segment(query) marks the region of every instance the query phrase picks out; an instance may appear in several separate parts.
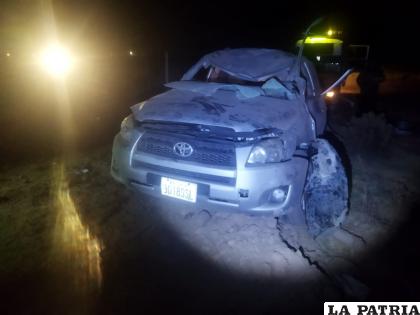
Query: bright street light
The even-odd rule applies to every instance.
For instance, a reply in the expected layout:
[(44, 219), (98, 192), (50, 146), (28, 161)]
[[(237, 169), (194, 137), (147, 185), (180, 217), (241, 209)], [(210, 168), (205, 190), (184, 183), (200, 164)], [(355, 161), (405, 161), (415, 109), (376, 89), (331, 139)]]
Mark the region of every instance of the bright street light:
[(44, 69), (49, 73), (54, 76), (61, 77), (65, 76), (70, 70), (72, 65), (73, 65), (73, 61), (71, 56), (68, 50), (61, 46), (55, 44), (48, 47), (42, 52), (41, 57), (41, 62)]

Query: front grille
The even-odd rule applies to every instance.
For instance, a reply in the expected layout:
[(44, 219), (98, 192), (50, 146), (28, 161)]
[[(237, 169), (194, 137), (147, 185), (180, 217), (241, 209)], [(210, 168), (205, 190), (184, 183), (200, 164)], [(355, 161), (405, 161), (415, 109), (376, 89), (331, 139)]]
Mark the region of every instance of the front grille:
[[(235, 147), (233, 143), (206, 139), (202, 139), (195, 137), (180, 135), (170, 135), (165, 133), (151, 132), (146, 132), (141, 138), (137, 147), (137, 151), (175, 159), (177, 160), (190, 161), (217, 166), (232, 167), (236, 167), (236, 160)], [(179, 142), (185, 142), (191, 145), (193, 149), (193, 153), (188, 157), (181, 157), (174, 153), (174, 145)]]

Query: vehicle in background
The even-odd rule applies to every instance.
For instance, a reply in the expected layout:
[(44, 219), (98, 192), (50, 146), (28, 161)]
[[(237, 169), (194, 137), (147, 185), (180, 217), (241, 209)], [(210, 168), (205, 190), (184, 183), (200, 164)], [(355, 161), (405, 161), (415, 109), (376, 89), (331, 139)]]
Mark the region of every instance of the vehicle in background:
[[(330, 29), (322, 33), (311, 34), (305, 39), (303, 55), (313, 62), (317, 70), (319, 76), (321, 87), (325, 89), (330, 86), (349, 68), (354, 69), (350, 75), (337, 86), (325, 95), (327, 102), (336, 102), (340, 94), (360, 94), (360, 88), (357, 79), (361, 70), (365, 69), (368, 61), (370, 48), (370, 45), (348, 44), (344, 43), (342, 32)], [(303, 39), (297, 41), (296, 46), (299, 50), (302, 45)]]

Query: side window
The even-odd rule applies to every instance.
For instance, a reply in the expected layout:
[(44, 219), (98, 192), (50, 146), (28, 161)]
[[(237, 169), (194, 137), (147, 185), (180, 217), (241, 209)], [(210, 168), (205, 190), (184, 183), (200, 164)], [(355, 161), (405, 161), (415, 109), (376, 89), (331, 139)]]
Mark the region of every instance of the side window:
[(200, 81), (204, 82), (208, 81), (209, 69), (204, 67), (201, 67), (197, 72), (192, 79), (194, 81)]

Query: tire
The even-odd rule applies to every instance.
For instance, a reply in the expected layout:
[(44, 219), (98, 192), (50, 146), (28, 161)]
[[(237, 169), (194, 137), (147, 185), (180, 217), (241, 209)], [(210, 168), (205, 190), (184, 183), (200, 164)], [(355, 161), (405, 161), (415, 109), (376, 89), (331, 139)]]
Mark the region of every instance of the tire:
[(344, 220), (348, 212), (349, 197), (348, 188), (348, 180), (341, 160), (334, 148), (325, 139), (318, 139), (313, 145), (315, 154), (310, 157), (307, 176), (302, 199), (302, 204), (309, 233), (315, 237), (330, 228), (339, 226)]

